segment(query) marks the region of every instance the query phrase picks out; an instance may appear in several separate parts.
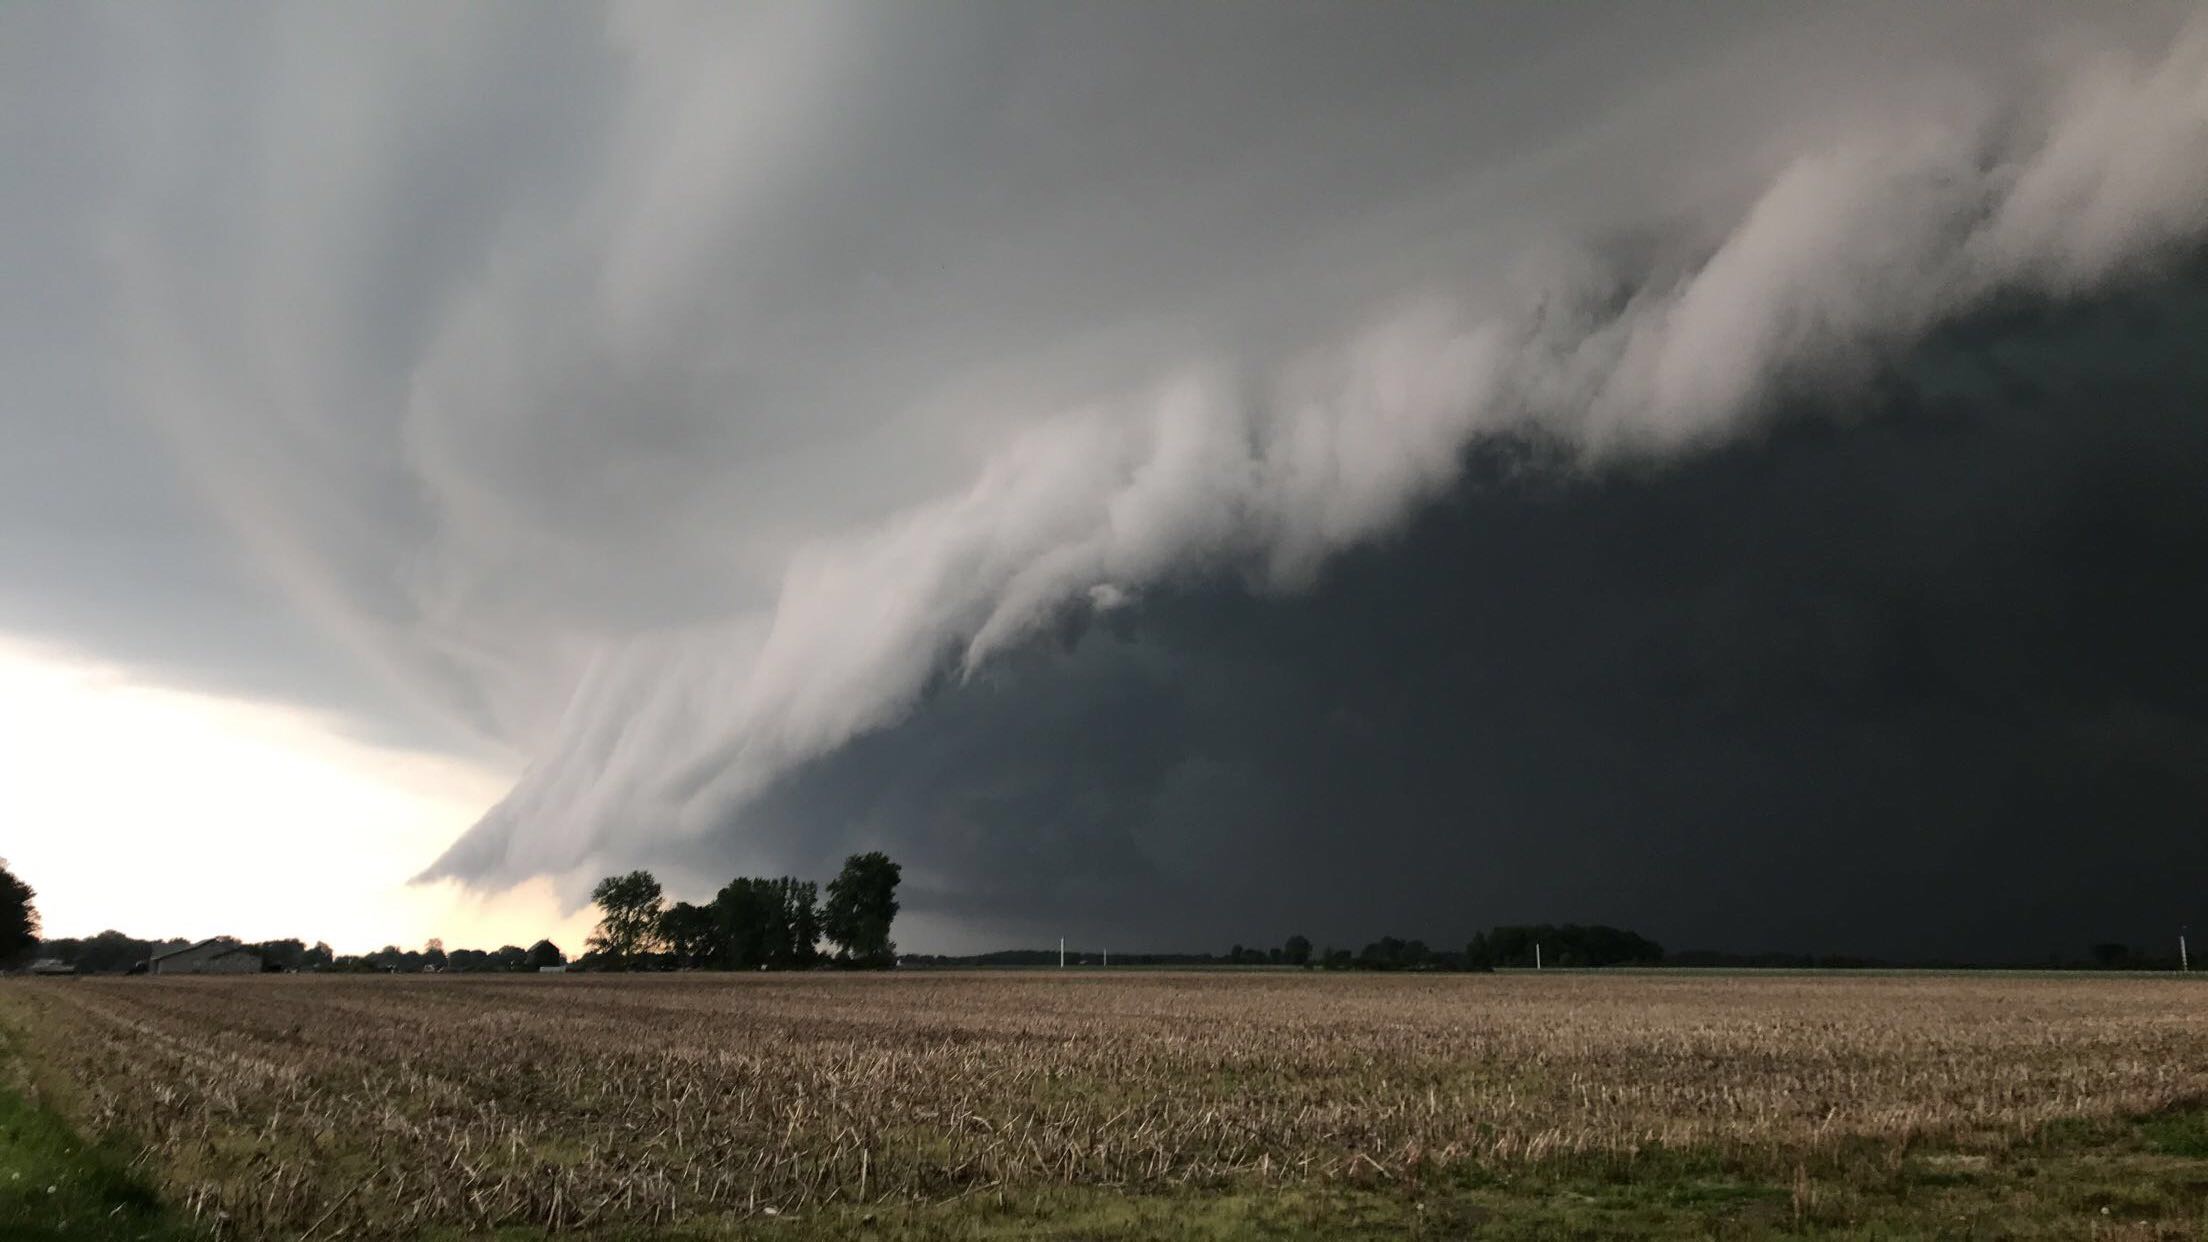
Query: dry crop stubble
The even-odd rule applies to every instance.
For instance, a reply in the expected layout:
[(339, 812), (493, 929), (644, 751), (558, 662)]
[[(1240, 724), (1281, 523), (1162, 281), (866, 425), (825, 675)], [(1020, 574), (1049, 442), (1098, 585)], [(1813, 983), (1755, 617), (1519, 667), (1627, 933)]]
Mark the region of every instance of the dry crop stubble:
[(978, 974), (175, 978), (9, 987), (0, 1002), (48, 1096), (85, 1131), (125, 1135), (182, 1209), (247, 1236), (401, 1232), (433, 1225), (642, 1226), (843, 1204), (944, 1200), (986, 1189), (1065, 1185), (1164, 1190), (1195, 1184), (1413, 1180), (1459, 1166), (1507, 1169), (1562, 1156), (1716, 1149), (1781, 1163), (1843, 1144), (2008, 1144), (2059, 1118), (2134, 1115), (2208, 1097), (2208, 995), (2180, 980), (2013, 976), (1703, 976), (1667, 973), (1463, 976), (1104, 972)]

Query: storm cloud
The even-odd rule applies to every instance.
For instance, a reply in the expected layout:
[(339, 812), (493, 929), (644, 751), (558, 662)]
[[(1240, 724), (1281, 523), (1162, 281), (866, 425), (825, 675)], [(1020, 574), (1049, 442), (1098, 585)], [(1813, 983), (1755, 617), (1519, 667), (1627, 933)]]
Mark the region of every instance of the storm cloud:
[[(36, 176), (10, 177), (10, 261), (64, 294), (52, 315), (17, 304), (4, 334), (31, 379), (28, 429), (98, 409), (119, 449), (55, 432), (71, 453), (118, 463), (104, 486), (187, 522), (176, 572), (213, 597), (282, 599), (283, 636), (179, 650), (166, 626), (99, 639), (145, 662), (219, 680), (299, 647), (290, 683), (387, 729), (499, 748), (528, 764), (516, 788), (426, 872), (489, 887), (657, 860), (704, 875), (813, 862), (860, 842), (909, 853), (932, 914), (1015, 933), (1076, 910), (1096, 929), (1209, 892), (1219, 916), (1143, 925), (1212, 936), (1289, 895), (1343, 929), (1392, 907), (1388, 876), (1434, 920), (1458, 901), (1534, 918), (1562, 905), (1657, 923), (1669, 877), (1695, 909), (1813, 863), (1837, 878), (1757, 923), (1675, 922), (1696, 937), (1819, 937), (1807, 914), (1865, 890), (1923, 891), (1945, 872), (1892, 825), (1988, 823), (1981, 773), (2076, 774), (2081, 730), (2112, 755), (2193, 746), (2191, 706), (2075, 689), (1972, 716), (1989, 687), (1906, 693), (1881, 677), (2018, 678), (2127, 631), (2108, 618), (2045, 634), (1991, 603), (2108, 572), (2091, 531), (1968, 544), (1952, 528), (2071, 508), (2048, 474), (2148, 426), (2111, 475), (2193, 461), (2176, 378), (2188, 338), (2162, 330), (2128, 370), (1990, 363), (2011, 340), (2068, 359), (2104, 328), (2034, 315), (2188, 317), (2183, 289), (2208, 216), (2208, 27), (2186, 8), (1747, 10), (808, 5), (21, 11), (0, 101)], [(64, 564), (8, 588), (25, 626), (118, 612)], [(26, 469), (32, 519), (58, 526), (84, 485)], [(121, 360), (96, 391), (50, 360), (55, 342)], [(1303, 890), (1314, 860), (1345, 851), (1362, 897)], [(2147, 542), (2188, 528), (2177, 501), (2103, 533)], [(1795, 577), (1797, 561), (1862, 546), (1860, 578)], [(2145, 569), (2141, 607), (2199, 603)], [(1929, 590), (1940, 576), (1982, 583), (1984, 598)]]
[[(2063, 311), (1988, 314), (1938, 334), (1840, 405), (1805, 398), (1772, 411), (1757, 432), (1657, 469), (1571, 471), (1550, 442), (1490, 441), (1469, 451), (1460, 483), (1388, 538), (1342, 555), (1306, 590), (1284, 598), (1229, 575), (1189, 583), (1098, 624), (1072, 626), (789, 779), (747, 810), (745, 845), (819, 869), (866, 843), (891, 842), (916, 876), (908, 906), (976, 946), (1050, 941), (1142, 947), (1274, 942), (1293, 931), (1352, 946), (1388, 930), (1450, 944), (1495, 921), (1614, 920), (1680, 945), (2035, 961), (2111, 938), (2152, 944), (2201, 908), (2196, 879), (2208, 862), (2208, 668), (2200, 643), (2208, 433), (2197, 417), (2208, 371), (2184, 344), (2208, 328), (2208, 281), (2198, 271), (2175, 283)], [(663, 858), (710, 875), (742, 856), (725, 835)]]

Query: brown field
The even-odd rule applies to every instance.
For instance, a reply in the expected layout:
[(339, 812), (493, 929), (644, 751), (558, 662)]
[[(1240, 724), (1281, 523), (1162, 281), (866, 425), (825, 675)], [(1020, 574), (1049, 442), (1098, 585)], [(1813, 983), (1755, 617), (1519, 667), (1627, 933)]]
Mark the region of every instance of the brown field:
[(1435, 976), (1093, 972), (865, 976), (293, 977), (15, 981), (0, 985), (0, 1026), (18, 1054), (15, 1077), (83, 1133), (121, 1137), (177, 1215), (234, 1236), (392, 1236), (431, 1227), (626, 1231), (852, 1217), (1077, 1188), (1187, 1196), (1484, 1183), (1561, 1163), (1656, 1169), (1672, 1153), (1803, 1181), (1838, 1158), (1898, 1169), (1933, 1147), (1964, 1163), (2036, 1141), (2052, 1121), (2143, 1117), (2208, 1100), (2208, 990), (2168, 977), (1690, 975), (1663, 973)]

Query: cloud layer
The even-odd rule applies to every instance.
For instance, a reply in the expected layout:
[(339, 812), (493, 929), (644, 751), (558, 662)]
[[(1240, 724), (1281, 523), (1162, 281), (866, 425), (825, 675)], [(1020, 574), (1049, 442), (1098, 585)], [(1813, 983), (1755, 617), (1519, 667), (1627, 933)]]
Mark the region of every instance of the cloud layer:
[(1555, 275), (1539, 268), (1520, 276), (1531, 288), (1488, 309), (1441, 298), (1269, 371), (1206, 365), (1128, 401), (1049, 417), (1013, 435), (962, 494), (910, 508), (856, 535), (802, 545), (763, 628), (685, 638), (715, 654), (670, 658), (658, 649), (606, 676), (613, 694), (664, 686), (649, 698), (600, 701), (594, 679), (541, 766), (439, 868), (500, 881), (601, 854), (642, 814), (683, 832), (728, 826), (773, 779), (907, 713), (945, 669), (966, 676), (1074, 610), (1115, 605), (1184, 576), (1237, 567), (1285, 590), (1306, 584), (1328, 557), (1386, 531), (1456, 478), (1460, 452), (1477, 438), (1539, 427), (1593, 460), (1670, 453), (1726, 434), (1781, 393), (1855, 382), (1943, 321), (1998, 298), (2074, 295), (2170, 261), (2208, 219), (2208, 39), (2197, 26), (2159, 61), (2092, 63), (2026, 105), (2000, 99), (1855, 135), (1787, 163), (1708, 252), (1661, 250), (1652, 263)]
[(123, 361), (107, 401), (152, 424), (186, 491), (273, 590), (415, 704), (528, 762), (517, 788), (429, 870), (485, 886), (590, 873), (680, 841), (750, 840), (760, 798), (1045, 636), (1225, 577), (1289, 596), (1458, 485), (1465, 451), (1499, 437), (1541, 441), (1565, 470), (1621, 471), (1710, 449), (1785, 401), (1857, 391), (1942, 325), (1994, 304), (2090, 296), (2161, 272), (2208, 227), (2208, 27), (2183, 9), (2009, 10), (1990, 32), (1977, 12), (1369, 11), (800, 5), (723, 8), (513, 6), (9, 14), (45, 52), (0, 89), (9, 114), (80, 141), (40, 153), (54, 171), (8, 190), (98, 294), (82, 336)]
[(1387, 538), (1340, 555), (1308, 590), (1283, 595), (1227, 578), (1185, 583), (935, 691), (911, 716), (806, 767), (745, 808), (742, 832), (658, 843), (652, 860), (710, 877), (762, 854), (814, 872), (867, 843), (907, 861), (916, 936), (978, 948), (1053, 940), (1131, 948), (1276, 940), (1292, 932), (1351, 946), (1386, 931), (1448, 944), (1496, 921), (1573, 919), (1631, 924), (1671, 945), (2041, 961), (2110, 938), (2164, 945), (2176, 925), (2208, 915), (2192, 879), (2207, 862), (2208, 665), (2196, 637), (2208, 594), (2195, 569), (2208, 542), (2208, 430), (2196, 417), (2208, 374), (2187, 343), (2208, 326), (2208, 287), (2197, 264), (2183, 278), (2066, 309), (1986, 312), (1935, 334), (1844, 404), (1808, 397), (1773, 407), (1760, 431), (1650, 469), (1573, 470), (1554, 444), (1493, 440), (1471, 453), (1465, 478)]

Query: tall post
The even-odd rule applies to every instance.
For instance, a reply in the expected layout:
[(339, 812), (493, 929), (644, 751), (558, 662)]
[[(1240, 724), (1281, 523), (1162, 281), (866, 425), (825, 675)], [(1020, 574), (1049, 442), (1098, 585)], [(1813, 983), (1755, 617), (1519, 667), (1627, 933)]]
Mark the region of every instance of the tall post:
[(1542, 969), (1542, 962), (1541, 945), (1537, 942), (1535, 946), (1536, 970), (1538, 971)]
[(2186, 936), (2186, 929), (2181, 927), (2179, 942), (2181, 972), (2189, 972), (2189, 959)]
[(1065, 941), (1062, 936), (1059, 940), (1058, 965), (1062, 971), (1065, 966)]

